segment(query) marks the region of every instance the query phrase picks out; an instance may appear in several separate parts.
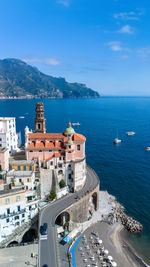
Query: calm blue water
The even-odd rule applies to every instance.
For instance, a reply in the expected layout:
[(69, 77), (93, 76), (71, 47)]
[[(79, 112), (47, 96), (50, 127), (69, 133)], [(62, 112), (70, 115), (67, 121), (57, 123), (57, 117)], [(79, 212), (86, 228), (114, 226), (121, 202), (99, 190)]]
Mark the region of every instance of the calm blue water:
[[(131, 240), (146, 257), (150, 262), (150, 172), (150, 152), (145, 152), (145, 147), (150, 145), (150, 98), (128, 97), (105, 97), (98, 99), (71, 99), (43, 100), (45, 107), (45, 112), (47, 132), (63, 132), (69, 120), (73, 122), (80, 122), (81, 124), (77, 131), (84, 134), (87, 138), (86, 147), (87, 162), (94, 168), (100, 177), (101, 185), (101, 189), (107, 189), (108, 192), (116, 196), (118, 201), (126, 207), (128, 214), (138, 220), (144, 225), (144, 229), (143, 233), (131, 238)], [(24, 129), (27, 124), (30, 128), (34, 129), (35, 105), (40, 100), (0, 100), (0, 116), (15, 116), (17, 123), (17, 131), (22, 130), (22, 136), (24, 136)], [(118, 131), (119, 136), (124, 142), (117, 146), (113, 145), (113, 140), (116, 136)], [(125, 135), (125, 131), (135, 131), (137, 135), (129, 137)], [(19, 116), (25, 116), (25, 119), (19, 119)]]

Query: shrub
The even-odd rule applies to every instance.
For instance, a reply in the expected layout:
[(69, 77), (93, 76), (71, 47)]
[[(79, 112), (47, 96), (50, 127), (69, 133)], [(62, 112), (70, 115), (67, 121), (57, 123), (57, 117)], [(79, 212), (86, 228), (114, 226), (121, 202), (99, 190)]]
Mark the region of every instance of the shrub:
[(57, 195), (56, 194), (55, 190), (51, 190), (49, 197), (51, 201), (55, 199)]
[(59, 183), (60, 188), (64, 188), (66, 185), (65, 181), (62, 179)]

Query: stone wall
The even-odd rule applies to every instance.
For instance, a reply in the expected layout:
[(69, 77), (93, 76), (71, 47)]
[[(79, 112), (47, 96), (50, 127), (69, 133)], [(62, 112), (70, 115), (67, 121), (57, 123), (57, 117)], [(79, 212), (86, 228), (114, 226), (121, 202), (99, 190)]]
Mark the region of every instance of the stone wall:
[[(70, 214), (70, 224), (72, 230), (76, 225), (77, 223), (81, 223), (87, 221), (88, 219), (88, 217), (92, 216), (93, 212), (99, 208), (99, 183), (96, 188), (91, 192), (86, 194), (85, 196), (79, 199), (77, 199), (77, 202), (72, 205), (68, 208), (69, 209), (64, 210)], [(96, 207), (93, 203), (93, 195), (95, 195), (97, 196), (96, 203)]]
[(45, 169), (41, 168), (40, 171), (40, 187), (41, 195), (41, 199), (44, 199), (45, 197), (45, 196), (49, 195), (53, 185), (53, 170), (47, 169)]

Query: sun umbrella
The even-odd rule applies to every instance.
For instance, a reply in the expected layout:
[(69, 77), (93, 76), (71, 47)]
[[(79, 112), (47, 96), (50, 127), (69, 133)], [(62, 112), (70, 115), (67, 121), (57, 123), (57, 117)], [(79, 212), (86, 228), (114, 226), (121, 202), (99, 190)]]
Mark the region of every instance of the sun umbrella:
[(113, 260), (113, 257), (112, 256), (108, 256), (108, 260), (111, 260), (109, 261)]
[(117, 263), (115, 262), (113, 262), (111, 263), (113, 267), (116, 267), (117, 265)]
[(106, 248), (106, 250), (104, 250), (104, 252), (107, 256), (109, 252)]
[(97, 241), (99, 242), (97, 243), (102, 244), (102, 240), (101, 239)]

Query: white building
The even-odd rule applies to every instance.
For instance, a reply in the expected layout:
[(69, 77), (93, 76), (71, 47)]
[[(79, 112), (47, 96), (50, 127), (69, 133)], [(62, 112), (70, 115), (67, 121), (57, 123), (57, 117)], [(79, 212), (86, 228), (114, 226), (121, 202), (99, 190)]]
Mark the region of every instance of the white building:
[(28, 220), (28, 216), (26, 213), (26, 203), (25, 190), (24, 188), (12, 189), (5, 188), (5, 189), (0, 191), (0, 242), (8, 235), (12, 233), (15, 228), (16, 228)]
[(26, 190), (24, 186), (12, 189), (13, 188), (9, 189), (8, 185), (2, 190), (0, 190), (0, 242), (4, 240), (7, 236), (11, 234), (15, 229), (31, 219), (38, 213), (38, 200), (36, 194), (36, 192), (31, 190)]
[(8, 148), (10, 154), (11, 152), (11, 154), (16, 151), (17, 151), (18, 147), (18, 145), (21, 141), (20, 140), (21, 138), (19, 133), (19, 136), (16, 132), (16, 125), (15, 118), (13, 117), (0, 117), (0, 148)]

